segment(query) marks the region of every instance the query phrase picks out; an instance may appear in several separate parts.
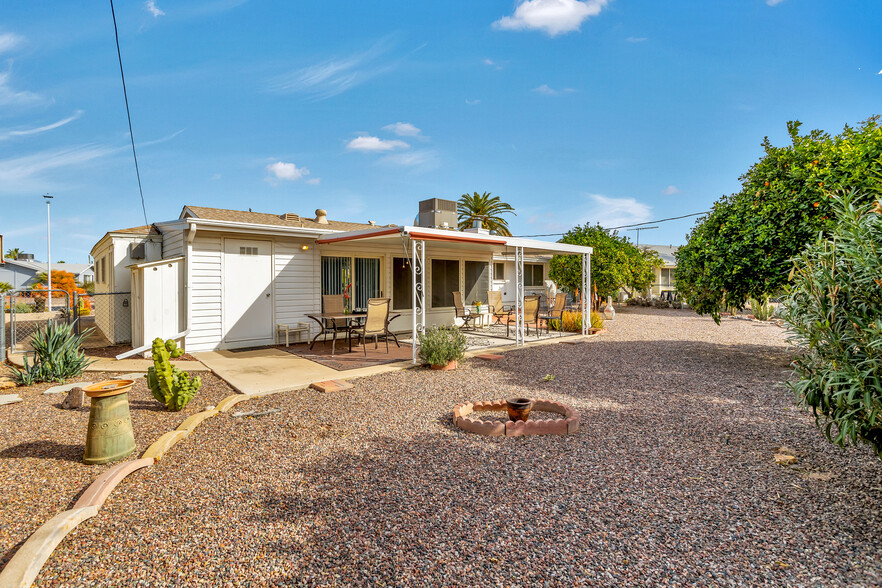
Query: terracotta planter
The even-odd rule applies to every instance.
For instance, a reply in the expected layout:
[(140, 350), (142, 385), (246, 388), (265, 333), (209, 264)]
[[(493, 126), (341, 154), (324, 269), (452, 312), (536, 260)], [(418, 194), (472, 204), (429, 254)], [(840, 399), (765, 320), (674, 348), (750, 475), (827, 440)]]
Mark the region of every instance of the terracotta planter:
[(506, 399), (506, 408), (511, 421), (527, 421), (534, 402), (529, 399), (523, 398)]
[(453, 360), (444, 365), (445, 364), (435, 365), (431, 365), (431, 369), (436, 370), (444, 371), (455, 370), (458, 364), (457, 360)]

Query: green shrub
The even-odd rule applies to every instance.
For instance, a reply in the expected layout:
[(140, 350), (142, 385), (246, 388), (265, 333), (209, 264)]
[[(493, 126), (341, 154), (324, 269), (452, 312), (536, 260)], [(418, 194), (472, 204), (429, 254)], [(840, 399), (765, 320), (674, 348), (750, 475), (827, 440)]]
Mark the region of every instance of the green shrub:
[(788, 326), (789, 341), (801, 351), (794, 363), (795, 380), (789, 383), (802, 406), (812, 407), (817, 426), (824, 426), (824, 432), (830, 441), (840, 446), (868, 443), (882, 459), (882, 255), (882, 207), (879, 203), (856, 206), (853, 193), (834, 198), (835, 227), (828, 238), (821, 238), (795, 259), (791, 275), (792, 283), (781, 314)]
[(764, 303), (756, 299), (750, 299), (750, 304), (754, 318), (758, 320), (767, 321), (773, 316), (775, 309), (768, 301), (767, 297)]
[(26, 302), (18, 301), (14, 306), (14, 313), (29, 313), (34, 312), (34, 307)]
[(454, 327), (431, 327), (419, 335), (419, 356), (422, 361), (431, 365), (446, 365), (450, 362), (462, 359), (467, 347), (466, 337), (460, 330)]
[(91, 333), (90, 329), (79, 335), (75, 334), (70, 324), (50, 322), (44, 327), (40, 327), (32, 337), (31, 344), (34, 350), (34, 364), (29, 364), (26, 357), (23, 369), (12, 368), (13, 378), (18, 384), (29, 385), (39, 382), (62, 382), (80, 375), (95, 361), (87, 359), (81, 348), (82, 341)]
[(160, 338), (155, 338), (152, 345), (153, 366), (149, 368), (146, 376), (148, 384), (154, 397), (171, 411), (180, 411), (189, 403), (201, 387), (201, 379), (198, 375), (190, 378), (189, 374), (172, 365), (169, 359), (183, 356), (184, 350), (177, 347), (175, 341), (171, 339), (164, 341)]
[(4, 293), (12, 291), (14, 289), (11, 283), (0, 281), (0, 293)]

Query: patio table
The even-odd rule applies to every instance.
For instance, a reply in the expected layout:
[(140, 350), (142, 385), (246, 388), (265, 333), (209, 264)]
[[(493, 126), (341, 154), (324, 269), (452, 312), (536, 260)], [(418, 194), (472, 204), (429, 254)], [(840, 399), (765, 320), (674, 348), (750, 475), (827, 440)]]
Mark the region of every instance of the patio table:
[[(312, 350), (316, 341), (320, 336), (325, 335), (329, 332), (333, 334), (332, 341), (332, 351), (331, 356), (335, 356), (335, 347), (337, 335), (339, 331), (338, 326), (338, 322), (345, 326), (348, 333), (349, 322), (353, 319), (357, 319), (366, 318), (366, 313), (320, 313), (316, 314), (305, 315), (309, 318), (317, 322), (321, 327), (319, 332), (312, 340), (308, 349)], [(327, 321), (330, 321), (331, 325), (329, 328)]]

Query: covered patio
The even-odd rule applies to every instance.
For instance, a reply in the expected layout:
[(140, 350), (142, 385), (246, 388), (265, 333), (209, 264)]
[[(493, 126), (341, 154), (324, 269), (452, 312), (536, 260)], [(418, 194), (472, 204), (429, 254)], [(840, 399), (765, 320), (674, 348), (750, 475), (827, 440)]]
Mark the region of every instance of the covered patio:
[[(535, 334), (529, 338), (524, 315), (526, 286), (525, 273), (525, 260), (556, 255), (579, 255), (581, 260), (581, 293), (590, 292), (592, 247), (492, 235), (483, 230), (458, 231), (409, 226), (398, 226), (339, 233), (318, 239), (314, 242), (324, 250), (337, 252), (375, 250), (404, 252), (399, 268), (393, 260), (391, 287), (394, 298), (393, 310), (399, 317), (394, 330), (404, 332), (403, 321), (409, 319), (410, 334), (401, 341), (416, 342), (429, 323), (445, 325), (454, 324), (449, 311), (453, 291), (462, 289), (461, 276), (466, 275), (466, 268), (459, 265), (460, 257), (473, 266), (469, 273), (477, 273), (481, 278), (471, 280), (473, 289), (486, 282), (488, 290), (500, 287), (494, 277), (495, 268), (501, 268), (500, 259), (510, 259), (515, 273), (504, 285), (513, 289), (513, 309), (506, 321), (514, 322), (503, 329), (493, 329), (489, 332), (477, 330), (469, 334), (471, 347), (492, 347), (495, 339), (502, 345), (522, 346), (529, 340), (540, 339)], [(582, 320), (582, 334), (588, 334), (590, 326), (590, 296), (581, 296), (578, 302)], [(418, 347), (412, 344), (412, 363), (418, 363)], [(402, 301), (409, 294), (411, 308), (404, 308)]]

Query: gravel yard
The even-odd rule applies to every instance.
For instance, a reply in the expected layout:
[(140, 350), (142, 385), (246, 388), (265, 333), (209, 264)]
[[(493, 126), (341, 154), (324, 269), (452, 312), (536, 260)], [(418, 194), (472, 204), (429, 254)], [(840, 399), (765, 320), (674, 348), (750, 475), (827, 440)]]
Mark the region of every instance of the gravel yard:
[[(239, 405), (238, 410), (282, 410), (255, 418), (234, 418), (228, 413), (207, 421), (154, 467), (124, 481), (98, 515), (72, 532), (44, 567), (38, 585), (262, 585), (626, 585), (709, 586), (748, 585), (865, 586), (882, 584), (882, 463), (865, 448), (841, 450), (830, 445), (779, 383), (787, 373), (788, 355), (779, 326), (731, 319), (718, 326), (687, 311), (628, 308), (607, 324), (608, 332), (585, 343), (549, 345), (509, 352), (498, 362), (468, 361), (456, 371), (407, 370), (356, 380), (354, 389), (334, 395), (301, 390)], [(452, 426), (451, 410), (457, 403), (516, 396), (546, 397), (563, 402), (582, 413), (581, 431), (573, 436), (498, 438), (471, 435)], [(44, 516), (64, 505), (79, 485), (65, 479), (82, 467), (34, 452), (51, 480), (36, 498), (14, 488), (12, 504), (52, 502)], [(791, 467), (774, 464), (773, 454), (784, 445), (799, 458)], [(6, 482), (18, 459), (0, 460)], [(3, 531), (6, 544), (24, 537)], [(64, 446), (82, 442), (73, 431)], [(33, 519), (46, 518), (15, 507)], [(82, 450), (68, 449), (71, 460)]]
[[(65, 410), (60, 407), (67, 393), (43, 395), (42, 391), (58, 384), (47, 383), (5, 391), (19, 394), (24, 402), (0, 407), (0, 567), (13, 555), (18, 545), (49, 518), (72, 506), (80, 492), (112, 464), (90, 466), (82, 463), (89, 412), (89, 401), (81, 410)], [(162, 434), (173, 429), (189, 415), (199, 411), (207, 404), (213, 404), (236, 392), (211, 373), (200, 372), (204, 385), (192, 403), (181, 412), (171, 413), (153, 398), (143, 379), (137, 381), (129, 395), (131, 415), (137, 447), (128, 459), (135, 459)], [(86, 372), (78, 381), (99, 381), (119, 377), (120, 373)]]

